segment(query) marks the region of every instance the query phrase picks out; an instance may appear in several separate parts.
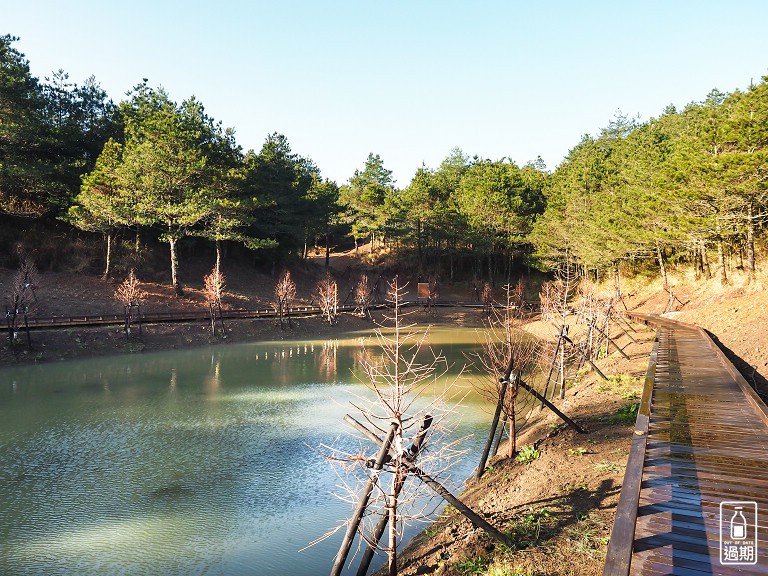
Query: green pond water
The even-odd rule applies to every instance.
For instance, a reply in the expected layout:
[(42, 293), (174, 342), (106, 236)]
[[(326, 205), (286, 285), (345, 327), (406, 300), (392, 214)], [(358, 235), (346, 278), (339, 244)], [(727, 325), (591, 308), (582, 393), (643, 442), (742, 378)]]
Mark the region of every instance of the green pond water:
[[(0, 370), (0, 575), (241, 575), (312, 575), (329, 573), (343, 532), (305, 550), (300, 551), (351, 514), (351, 505), (331, 496), (341, 481), (332, 467), (312, 447), (331, 444), (352, 449), (358, 444), (342, 421), (345, 413), (356, 415), (349, 401), (369, 393), (352, 374), (359, 369), (361, 342), (371, 343), (369, 335), (357, 334), (326, 341), (274, 342), (219, 346), (166, 353), (150, 353)], [(472, 435), (459, 445), (468, 453), (452, 467), (448, 486), (456, 491), (478, 463), (492, 410), (477, 395), (469, 394), (458, 411), (450, 440)], [(448, 374), (455, 374), (466, 361), (464, 354), (479, 347), (475, 330), (433, 330), (429, 341), (454, 364)], [(404, 533), (407, 539), (424, 525), (417, 525)]]

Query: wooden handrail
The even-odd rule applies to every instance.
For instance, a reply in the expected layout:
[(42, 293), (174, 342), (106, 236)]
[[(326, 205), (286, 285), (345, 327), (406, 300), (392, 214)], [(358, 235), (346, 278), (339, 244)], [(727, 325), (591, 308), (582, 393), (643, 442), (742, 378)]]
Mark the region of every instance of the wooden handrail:
[(647, 441), (659, 343), (656, 339), (652, 350), (646, 375), (629, 455), (607, 552), (603, 576), (628, 576), (630, 568), (638, 510)]

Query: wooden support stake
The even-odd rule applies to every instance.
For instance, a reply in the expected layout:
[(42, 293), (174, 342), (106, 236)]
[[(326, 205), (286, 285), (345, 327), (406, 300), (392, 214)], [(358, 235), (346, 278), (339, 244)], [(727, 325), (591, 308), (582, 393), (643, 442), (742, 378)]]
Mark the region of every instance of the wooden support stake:
[(491, 456), (496, 456), (502, 439), (504, 430), (506, 426), (508, 419), (508, 414), (504, 411), (500, 426), (499, 426), (491, 452)]
[[(512, 546), (512, 540), (507, 536), (499, 531), (491, 525), (483, 518), (474, 512), (457, 498), (450, 493), (444, 486), (406, 459), (402, 459), (401, 462), (403, 467), (426, 484), (472, 522), (475, 526), (484, 530), (493, 537), (508, 546)], [(345, 415), (344, 420), (365, 436), (367, 437), (378, 446), (382, 445), (382, 441), (379, 437), (349, 415)], [(398, 456), (390, 447), (389, 452), (393, 459)]]
[(509, 547), (513, 544), (512, 539), (501, 532), (494, 527), (482, 517), (473, 511), (456, 497), (441, 484), (432, 478), (419, 468), (407, 462), (405, 466), (407, 470), (425, 483), (450, 504), (453, 506), (477, 527), (482, 529), (494, 538)]
[[(560, 350), (559, 374), (560, 380), (560, 399), (565, 399), (565, 388), (566, 384), (565, 369), (565, 346), (562, 346)], [(563, 332), (563, 338), (567, 338), (568, 329), (565, 327)], [(553, 388), (553, 394), (554, 392), (554, 386)]]
[[(386, 529), (389, 519), (389, 515), (385, 512), (381, 516), (370, 537), (367, 542), (367, 546), (363, 554), (356, 576), (366, 576), (371, 562), (378, 544)], [(427, 432), (433, 421), (432, 415), (426, 415), (412, 445), (407, 452), (406, 458), (414, 462), (422, 448)], [(397, 498), (405, 483), (406, 475), (401, 475), (398, 479), (398, 481), (394, 488), (394, 493)]]
[(533, 388), (520, 379), (519, 385), (536, 398), (543, 402), (541, 403), (545, 405), (567, 424), (580, 433), (584, 433), (588, 432), (564, 414)]
[(593, 361), (584, 355), (584, 352), (574, 345), (574, 343), (567, 336), (563, 338), (574, 347), (578, 351), (583, 355), (585, 359), (590, 365), (598, 374), (602, 378), (607, 381), (608, 379), (599, 369), (594, 363)]
[[(557, 360), (559, 349), (561, 345), (563, 336), (563, 326), (561, 328), (557, 343), (553, 356), (543, 392), (543, 396), (546, 396), (554, 369), (555, 364)], [(543, 403), (540, 406), (540, 410), (544, 405)]]
[(27, 309), (25, 306), (24, 313), (24, 317), (26, 334), (27, 338), (28, 346), (31, 350), (32, 344), (27, 314)]
[(331, 572), (331, 576), (339, 576), (343, 568), (356, 533), (383, 465), (385, 460), (389, 454), (391, 445), (398, 427), (398, 423), (394, 422), (390, 426), (388, 434), (385, 440), (376, 444), (381, 446), (379, 453), (373, 467), (374, 472), (369, 479), (365, 487), (348, 527), (340, 548), (336, 556), (334, 564)]
[(501, 387), (502, 387), (493, 418), (488, 438), (482, 454), (480, 462), (477, 469), (476, 478), (480, 478), (484, 472), (486, 463), (496, 434), (496, 430), (499, 422), (500, 415), (502, 410), (507, 388), (503, 383)]
[(608, 343), (613, 344), (617, 351), (619, 351), (625, 359), (629, 360), (629, 357), (608, 334), (603, 332), (600, 328), (594, 327), (599, 332), (605, 337), (607, 341), (606, 348), (606, 354), (609, 350)]
[(624, 328), (623, 320), (621, 320), (617, 319), (616, 324), (622, 331), (633, 343), (637, 344), (637, 342), (632, 335), (628, 333), (625, 327)]

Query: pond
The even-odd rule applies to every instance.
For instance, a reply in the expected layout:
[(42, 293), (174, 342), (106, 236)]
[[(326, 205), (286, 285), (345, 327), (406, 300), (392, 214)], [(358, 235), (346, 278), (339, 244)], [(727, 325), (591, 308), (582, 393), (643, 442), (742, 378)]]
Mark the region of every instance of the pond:
[[(324, 341), (292, 341), (230, 345), (162, 353), (148, 353), (0, 370), (0, 574), (37, 575), (145, 574), (150, 575), (328, 574), (343, 531), (309, 549), (303, 549), (351, 514), (351, 505), (331, 496), (340, 479), (314, 447), (352, 441), (342, 420), (345, 413), (356, 414), (349, 400), (366, 389), (353, 375), (361, 358), (361, 344), (371, 335), (353, 334), (348, 337)], [(452, 439), (472, 435), (460, 445), (468, 454), (452, 468), (450, 487), (456, 491), (478, 463), (492, 409), (475, 394), (463, 401)], [(455, 374), (465, 362), (464, 354), (479, 347), (475, 330), (433, 330), (430, 342), (454, 364), (449, 372)], [(412, 536), (422, 525), (411, 528), (405, 536)]]

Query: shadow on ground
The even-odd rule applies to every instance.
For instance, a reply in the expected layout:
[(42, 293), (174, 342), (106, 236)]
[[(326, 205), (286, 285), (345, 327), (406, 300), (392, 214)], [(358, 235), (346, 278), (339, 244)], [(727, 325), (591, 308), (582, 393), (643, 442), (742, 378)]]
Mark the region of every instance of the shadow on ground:
[(757, 369), (739, 356), (721, 342), (716, 335), (709, 331), (705, 331), (726, 356), (730, 360), (745, 379), (760, 395), (764, 402), (768, 402), (768, 381), (764, 375), (757, 371)]

